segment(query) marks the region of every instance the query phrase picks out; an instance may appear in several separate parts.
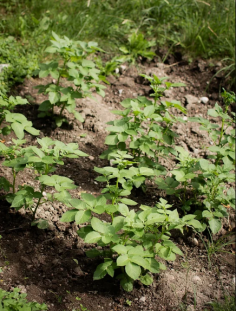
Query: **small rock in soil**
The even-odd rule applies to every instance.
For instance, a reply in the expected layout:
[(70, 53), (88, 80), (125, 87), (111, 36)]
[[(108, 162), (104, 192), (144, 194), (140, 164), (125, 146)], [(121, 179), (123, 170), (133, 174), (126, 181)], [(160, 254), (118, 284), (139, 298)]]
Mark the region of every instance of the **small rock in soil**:
[(146, 301), (146, 297), (142, 296), (144, 297), (142, 297), (138, 300), (141, 302), (145, 302)]
[(200, 100), (201, 103), (206, 104), (208, 103), (209, 99), (208, 97), (201, 97)]
[(195, 275), (194, 277), (193, 275), (192, 281), (197, 284), (201, 284), (202, 282), (201, 278), (199, 276)]
[(190, 94), (185, 96), (185, 100), (187, 105), (191, 105), (195, 103), (198, 103), (198, 98)]
[(23, 293), (27, 293), (26, 287), (23, 285), (20, 285), (16, 286), (20, 289), (20, 293), (25, 294)]

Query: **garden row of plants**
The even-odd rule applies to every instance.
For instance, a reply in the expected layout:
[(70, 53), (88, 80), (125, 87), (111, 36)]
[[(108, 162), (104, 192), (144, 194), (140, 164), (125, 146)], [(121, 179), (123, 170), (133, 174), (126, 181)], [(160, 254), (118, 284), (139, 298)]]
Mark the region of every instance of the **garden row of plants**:
[[(138, 280), (146, 286), (153, 283), (153, 275), (166, 268), (162, 260), (172, 261), (176, 259), (176, 254), (183, 256), (182, 252), (171, 239), (171, 231), (176, 228), (183, 233), (189, 226), (198, 233), (208, 229), (215, 235), (222, 228), (222, 220), (229, 215), (228, 210), (235, 207), (235, 192), (231, 185), (234, 181), (235, 150), (234, 113), (229, 110), (230, 104), (235, 102), (235, 95), (224, 90), (222, 94), (224, 101), (223, 108), (216, 104), (214, 108), (208, 110), (208, 116), (215, 119), (215, 123), (201, 117), (183, 118), (187, 111), (178, 101), (163, 101), (161, 97), (166, 89), (183, 86), (183, 84), (167, 82), (167, 78), (160, 78), (141, 75), (150, 82), (152, 100), (145, 97), (139, 97), (122, 101), (123, 110), (112, 111), (121, 118), (108, 123), (108, 135), (104, 143), (109, 146), (100, 158), (110, 160), (111, 166), (93, 168), (100, 175), (95, 179), (104, 185), (100, 195), (96, 197), (87, 193), (81, 193), (81, 199), (72, 196), (69, 191), (77, 187), (70, 178), (54, 174), (59, 165), (64, 165), (65, 158), (75, 158), (87, 156), (84, 152), (80, 151), (77, 143), (66, 143), (46, 137), (37, 140), (37, 145), (31, 145), (24, 139), (25, 131), (37, 137), (40, 133), (24, 115), (14, 112), (15, 106), (29, 104), (25, 98), (9, 96), (0, 92), (0, 122), (2, 139), (0, 143), (0, 154), (4, 159), (2, 165), (11, 169), (12, 178), (0, 177), (0, 189), (4, 190), (4, 198), (17, 210), (24, 208), (31, 216), (31, 224), (43, 229), (47, 228), (47, 220), (36, 218), (37, 208), (47, 202), (59, 201), (69, 208), (61, 217), (61, 222), (74, 222), (79, 226), (78, 235), (87, 243), (94, 246), (86, 253), (88, 257), (102, 257), (105, 261), (98, 265), (94, 273), (94, 280), (99, 280), (108, 274), (112, 277), (117, 276), (123, 289), (132, 292), (134, 282)], [(91, 59), (91, 55), (98, 50), (97, 44), (93, 42), (72, 41), (66, 37), (62, 38), (53, 32), (53, 38), (46, 52), (55, 55), (60, 55), (60, 59), (41, 64), (35, 73), (41, 78), (50, 76), (54, 79), (52, 83), (37, 86), (39, 92), (47, 95), (49, 99), (39, 104), (39, 118), (49, 117), (59, 127), (67, 120), (63, 113), (65, 109), (81, 122), (84, 121), (76, 109), (76, 99), (91, 96), (93, 91), (104, 96), (104, 85), (98, 82), (106, 80)], [(183, 148), (175, 144), (177, 135), (171, 128), (179, 122), (198, 122), (210, 137), (214, 144), (205, 147), (209, 155), (205, 158), (196, 158)], [(168, 204), (167, 197), (159, 199), (155, 206), (139, 205), (130, 196), (133, 188), (148, 188), (148, 181), (153, 181), (159, 189), (176, 198), (174, 206)], [(38, 186), (20, 185), (16, 188), (18, 173), (30, 168), (35, 182)], [(5, 145), (4, 137), (13, 131), (18, 139), (12, 139), (12, 145)], [(162, 165), (162, 159), (172, 159), (175, 165), (170, 169)], [(109, 222), (102, 221), (103, 215), (108, 215)], [(179, 112), (178, 117), (172, 113), (174, 109)], [(64, 88), (66, 80), (72, 85)]]

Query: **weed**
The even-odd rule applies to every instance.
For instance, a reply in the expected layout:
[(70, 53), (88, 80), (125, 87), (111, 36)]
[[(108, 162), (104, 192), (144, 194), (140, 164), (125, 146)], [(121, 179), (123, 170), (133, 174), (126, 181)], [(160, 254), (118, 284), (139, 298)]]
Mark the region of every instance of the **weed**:
[(129, 307), (130, 306), (132, 305), (132, 301), (131, 301), (128, 299), (127, 298), (126, 303)]
[[(209, 239), (206, 241), (204, 240), (201, 234), (199, 234), (199, 236), (203, 243), (206, 249), (207, 253), (208, 260), (210, 267), (211, 265), (211, 259), (214, 254), (216, 257), (218, 253), (230, 253), (229, 251), (225, 250), (225, 248), (226, 246), (231, 245), (235, 243), (235, 238), (234, 233), (230, 233), (223, 236), (214, 241), (211, 233), (208, 229)], [(232, 237), (231, 238), (231, 239), (228, 238)]]
[(11, 36), (5, 38), (0, 36), (0, 64), (8, 64), (9, 66), (3, 69), (0, 73), (0, 91), (5, 93), (10, 90), (11, 87), (16, 83), (23, 82), (24, 78), (31, 76), (33, 72), (38, 66), (38, 56), (30, 50), (26, 49)]
[(126, 56), (122, 56), (116, 59), (123, 62), (127, 61), (133, 63), (135, 63), (139, 56), (143, 57), (144, 58), (151, 59), (155, 56), (154, 52), (149, 51), (152, 46), (156, 46), (154, 41), (150, 42), (144, 39), (144, 37), (142, 33), (138, 33), (134, 32), (128, 38), (128, 43), (124, 46), (122, 46), (118, 49)]
[[(233, 296), (225, 296), (223, 302), (219, 302), (215, 301), (209, 303), (209, 304), (211, 307), (210, 311), (211, 310), (216, 311), (234, 311), (235, 309), (236, 304), (235, 303), (235, 297)], [(204, 309), (204, 311), (209, 311), (209, 309)]]
[(0, 288), (0, 309), (5, 310), (3, 311), (20, 310), (33, 310), (38, 311), (40, 310), (44, 311), (48, 310), (47, 306), (45, 304), (41, 304), (34, 302), (28, 302), (26, 299), (27, 294), (20, 294), (20, 289), (16, 288), (14, 288), (12, 292), (7, 292)]

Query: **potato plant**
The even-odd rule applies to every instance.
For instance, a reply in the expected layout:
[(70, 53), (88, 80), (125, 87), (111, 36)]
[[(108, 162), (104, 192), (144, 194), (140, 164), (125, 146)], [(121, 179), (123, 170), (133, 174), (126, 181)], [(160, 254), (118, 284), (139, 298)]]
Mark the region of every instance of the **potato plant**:
[(126, 99), (120, 103), (125, 109), (121, 111), (116, 109), (113, 113), (122, 117), (121, 119), (109, 122), (107, 123), (110, 125), (107, 129), (110, 133), (106, 138), (105, 143), (110, 147), (100, 156), (103, 158), (112, 159), (113, 152), (117, 150), (122, 150), (133, 156), (135, 162), (137, 162), (137, 166), (154, 168), (156, 177), (157, 176), (165, 172), (165, 168), (159, 163), (159, 157), (167, 157), (171, 154), (177, 155), (177, 153), (173, 147), (175, 137), (178, 135), (171, 129), (174, 123), (178, 122), (184, 122), (183, 119), (175, 116), (169, 111), (170, 108), (174, 108), (186, 114), (186, 109), (182, 107), (180, 102), (176, 101), (169, 102), (167, 101), (158, 101), (161, 96), (163, 96), (163, 92), (171, 87), (183, 86), (185, 84), (179, 83), (173, 83), (165, 82), (166, 78), (162, 78), (160, 79), (154, 75), (153, 77), (142, 75), (150, 81), (153, 92), (154, 101), (149, 100), (145, 97), (139, 97), (135, 99)]
[(39, 130), (37, 130), (32, 126), (32, 122), (27, 120), (25, 116), (22, 114), (18, 113), (14, 113), (12, 112), (14, 108), (18, 105), (24, 105), (29, 104), (27, 100), (19, 96), (14, 97), (12, 96), (9, 97), (4, 94), (0, 91), (0, 127), (4, 121), (8, 123), (10, 125), (3, 126), (5, 127), (0, 128), (0, 134), (5, 135), (9, 135), (13, 130), (18, 139), (23, 139), (24, 137), (24, 131), (36, 136), (39, 135)]
[[(58, 54), (61, 56), (58, 61), (54, 60), (40, 65), (40, 69), (36, 71), (41, 79), (50, 75), (54, 80), (54, 82), (44, 85), (37, 85), (38, 92), (48, 95), (48, 99), (40, 104), (39, 109), (39, 117), (54, 116), (56, 124), (59, 128), (63, 122), (67, 122), (66, 118), (62, 115), (65, 108), (68, 112), (73, 114), (75, 118), (81, 122), (85, 121), (76, 109), (76, 99), (91, 96), (91, 89), (95, 90), (97, 94), (104, 96), (105, 94), (103, 90), (105, 86), (99, 83), (101, 79), (106, 80), (100, 74), (100, 70), (96, 68), (95, 64), (93, 61), (86, 59), (88, 55), (98, 50), (96, 41), (87, 43), (79, 41), (73, 41), (66, 37), (61, 38), (53, 32), (53, 40), (51, 40), (51, 46), (44, 50), (54, 56)], [(66, 78), (68, 82), (72, 82), (73, 86), (61, 86), (61, 78)], [(60, 110), (59, 115), (54, 115), (54, 107), (58, 106)]]
[[(18, 210), (22, 208), (29, 209), (32, 211), (32, 221), (35, 221), (35, 215), (40, 204), (44, 203), (48, 200), (52, 202), (56, 200), (65, 203), (71, 198), (68, 190), (76, 188), (73, 181), (66, 177), (55, 175), (51, 175), (56, 169), (56, 165), (64, 165), (63, 158), (76, 158), (87, 155), (78, 149), (78, 144), (74, 143), (65, 144), (59, 141), (54, 141), (47, 137), (41, 139), (37, 139), (40, 148), (34, 146), (30, 146), (23, 149), (20, 145), (26, 141), (14, 141), (17, 146), (1, 149), (1, 154), (6, 157), (3, 166), (11, 168), (14, 182), (10, 183), (5, 178), (1, 180), (2, 186), (5, 190), (13, 189), (13, 192), (6, 195), (6, 199), (10, 203), (12, 207)], [(21, 185), (17, 191), (16, 186), (15, 187), (17, 174), (26, 168), (31, 169), (35, 175), (35, 180), (40, 181), (39, 192), (32, 187), (27, 185)], [(57, 191), (52, 194), (46, 192), (46, 187), (53, 187)], [(45, 222), (43, 222), (43, 226), (45, 226)]]
[[(125, 152), (118, 152), (113, 154), (115, 167), (94, 168), (101, 174), (96, 180), (106, 182), (106, 187), (102, 190), (102, 194), (97, 198), (90, 194), (81, 194), (82, 200), (77, 199), (73, 199), (70, 203), (73, 209), (66, 212), (61, 219), (62, 222), (69, 222), (74, 221), (79, 225), (89, 223), (78, 230), (78, 234), (86, 243), (93, 244), (104, 247), (104, 250), (92, 249), (86, 253), (88, 257), (93, 257), (100, 256), (104, 257), (104, 262), (98, 265), (93, 277), (95, 281), (101, 279), (107, 275), (107, 274), (114, 278), (116, 269), (118, 272), (117, 276), (123, 289), (127, 291), (132, 291), (134, 281), (138, 280), (145, 285), (150, 285), (153, 281), (152, 273), (157, 273), (166, 268), (164, 264), (158, 261), (157, 257), (167, 260), (172, 261), (176, 259), (176, 254), (183, 255), (182, 251), (170, 239), (171, 235), (170, 230), (177, 229), (183, 231), (183, 227), (190, 226), (201, 230), (201, 225), (199, 221), (195, 219), (196, 215), (187, 215), (181, 218), (177, 210), (172, 210), (172, 205), (167, 204), (167, 201), (161, 198), (155, 207), (141, 205), (139, 209), (128, 207), (138, 205), (135, 201), (125, 198), (129, 195), (135, 183), (137, 187), (137, 178), (144, 178), (155, 173), (149, 168), (138, 168), (133, 166), (132, 157)], [(107, 214), (110, 218), (110, 222), (105, 222), (96, 217), (96, 214)]]

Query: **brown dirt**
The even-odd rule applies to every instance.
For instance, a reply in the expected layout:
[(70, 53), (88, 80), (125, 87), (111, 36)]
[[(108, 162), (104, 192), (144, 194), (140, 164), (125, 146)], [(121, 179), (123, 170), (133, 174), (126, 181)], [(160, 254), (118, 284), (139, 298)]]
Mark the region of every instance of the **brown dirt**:
[[(18, 212), (11, 210), (6, 202), (0, 202), (0, 232), (2, 236), (0, 251), (0, 265), (3, 271), (0, 275), (0, 287), (8, 290), (17, 286), (28, 295), (28, 299), (47, 303), (49, 311), (80, 310), (80, 303), (90, 311), (101, 310), (107, 311), (136, 310), (150, 311), (203, 310), (210, 301), (223, 299), (226, 293), (232, 294), (234, 285), (235, 255), (231, 246), (227, 249), (229, 253), (216, 253), (212, 256), (210, 267), (206, 250), (200, 239), (190, 232), (184, 236), (176, 235), (174, 239), (185, 254), (185, 258), (179, 258), (174, 263), (166, 263), (167, 270), (155, 276), (153, 285), (149, 287), (136, 283), (132, 293), (127, 293), (120, 289), (118, 281), (109, 277), (99, 281), (92, 281), (93, 272), (100, 260), (88, 259), (84, 253), (88, 247), (77, 235), (77, 225), (60, 223), (59, 219), (67, 207), (57, 203), (42, 205), (36, 216), (48, 219), (50, 225), (48, 229), (43, 231), (29, 225), (29, 214), (23, 210)], [(66, 142), (78, 142), (81, 150), (89, 154), (89, 158), (67, 159), (63, 167), (59, 167), (56, 173), (71, 178), (78, 187), (73, 193), (77, 197), (84, 191), (97, 195), (101, 190), (101, 185), (94, 181), (96, 174), (93, 170), (94, 166), (102, 166), (107, 162), (98, 158), (105, 149), (104, 140), (106, 136), (106, 122), (117, 118), (111, 113), (111, 109), (121, 109), (120, 103), (124, 98), (140, 95), (149, 96), (150, 88), (138, 73), (155, 74), (160, 77), (169, 76), (170, 82), (185, 82), (186, 86), (165, 92), (165, 98), (179, 100), (186, 106), (186, 95), (193, 95), (199, 100), (203, 95), (209, 97), (209, 103), (205, 105), (197, 101), (187, 104), (188, 116), (207, 116), (207, 110), (214, 105), (218, 98), (220, 78), (214, 78), (207, 93), (206, 88), (216, 69), (201, 60), (189, 64), (185, 62), (176, 63), (169, 58), (169, 65), (153, 62), (137, 67), (127, 67), (119, 77), (110, 76), (105, 99), (96, 95), (96, 101), (87, 98), (77, 101), (77, 110), (81, 112), (85, 120), (83, 124), (77, 123), (68, 113), (66, 116), (71, 124), (62, 128), (53, 128), (48, 120), (37, 120), (37, 105), (46, 98), (42, 95), (38, 95), (33, 86), (50, 82), (50, 78), (42, 80), (31, 78), (15, 89), (15, 93), (27, 98), (33, 104), (28, 107), (20, 107), (18, 111), (25, 114), (41, 132), (40, 137), (48, 136)], [(206, 133), (200, 130), (197, 124), (190, 123), (175, 126), (176, 132), (179, 136), (177, 142), (196, 156), (205, 156), (203, 148), (211, 143)], [(149, 187), (146, 194), (138, 190), (133, 194), (137, 202), (154, 205), (161, 194), (157, 189)], [(18, 184), (35, 184), (30, 171), (19, 172)], [(0, 166), (0, 175), (10, 178), (10, 171)], [(26, 133), (26, 138), (30, 144), (36, 144), (36, 139)], [(228, 224), (235, 226), (233, 212)], [(225, 224), (224, 233), (230, 227)], [(6, 143), (11, 142), (9, 136)], [(86, 138), (80, 135), (86, 133)], [(131, 307), (127, 304), (131, 300)]]

